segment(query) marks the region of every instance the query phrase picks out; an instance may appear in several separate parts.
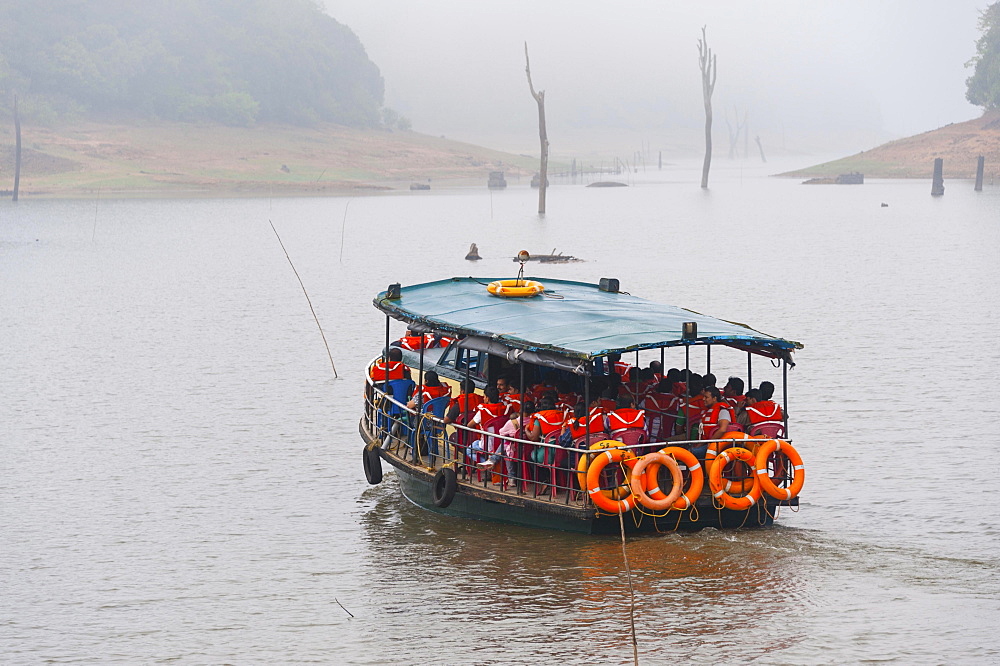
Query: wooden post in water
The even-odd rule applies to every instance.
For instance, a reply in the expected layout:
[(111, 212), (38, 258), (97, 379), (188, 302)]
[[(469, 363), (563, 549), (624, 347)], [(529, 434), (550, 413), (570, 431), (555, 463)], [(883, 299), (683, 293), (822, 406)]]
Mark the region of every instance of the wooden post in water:
[(662, 149), (658, 154), (658, 170), (662, 170)]
[(933, 196), (943, 196), (944, 192), (943, 177), (943, 158), (935, 158), (934, 164), (933, 179), (931, 194)]
[(19, 184), (21, 164), (21, 132), (18, 109), (17, 98), (15, 94), (14, 101), (14, 118), (16, 139), (15, 158), (15, 174), (12, 201), (17, 202), (19, 194)]
[(977, 159), (977, 168), (975, 186), (974, 191), (978, 192), (982, 191), (984, 171), (984, 156), (980, 155)]

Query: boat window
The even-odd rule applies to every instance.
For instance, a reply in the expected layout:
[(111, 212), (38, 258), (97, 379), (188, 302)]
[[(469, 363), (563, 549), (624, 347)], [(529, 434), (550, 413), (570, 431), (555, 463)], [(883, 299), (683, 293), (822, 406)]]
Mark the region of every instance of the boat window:
[(468, 369), (471, 375), (481, 378), (485, 377), (485, 358), (486, 354), (483, 352), (461, 349), (459, 348), (455, 365), (456, 370), (463, 373)]

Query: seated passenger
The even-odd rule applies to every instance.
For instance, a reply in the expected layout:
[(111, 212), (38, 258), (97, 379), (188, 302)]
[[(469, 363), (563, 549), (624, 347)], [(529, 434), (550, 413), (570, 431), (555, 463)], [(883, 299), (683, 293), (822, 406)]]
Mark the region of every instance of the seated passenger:
[(627, 430), (645, 430), (645, 412), (635, 408), (635, 402), (629, 397), (620, 397), (617, 402), (617, 408), (608, 413), (608, 428), (612, 437), (616, 436)]
[(697, 425), (700, 421), (705, 408), (705, 403), (702, 391), (703, 387), (701, 376), (696, 373), (690, 373), (685, 383), (688, 394), (681, 396), (678, 405), (678, 422), (675, 426), (675, 431), (682, 434), (682, 439), (688, 435), (688, 422), (691, 426), (690, 433), (693, 437), (697, 435)]
[(646, 419), (647, 429), (653, 441), (662, 441), (669, 437), (673, 434), (673, 425), (676, 419), (677, 405), (680, 399), (671, 393), (671, 382), (667, 379), (662, 379), (653, 391), (648, 393), (640, 405), (646, 412)]
[(435, 371), (428, 371), (424, 373), (424, 384), (417, 387), (413, 397), (408, 404), (408, 408), (413, 409), (419, 404), (425, 404), (436, 398), (450, 395), (451, 390), (450, 386), (443, 384)]
[[(488, 460), (478, 463), (479, 468), (492, 470), (502, 457), (505, 458), (506, 475), (512, 478), (517, 476), (518, 444), (506, 438), (522, 439), (521, 422), (521, 415), (518, 411), (509, 415), (509, 419), (497, 433), (503, 438), (502, 443), (490, 456)], [(530, 405), (533, 409), (533, 404), (527, 402), (526, 406)]]
[(745, 394), (745, 399), (741, 407), (736, 407), (736, 419), (738, 424), (743, 427), (744, 431), (749, 433), (752, 425), (749, 418), (748, 407), (761, 400), (761, 395), (759, 389), (751, 389)]
[(558, 393), (557, 387), (549, 381), (544, 380), (532, 386), (528, 392), (529, 398), (536, 402), (540, 401), (546, 393)]
[(729, 431), (730, 424), (735, 422), (732, 408), (727, 401), (722, 398), (722, 394), (716, 386), (706, 386), (701, 393), (704, 400), (705, 409), (700, 421), (699, 430), (700, 428), (699, 439), (712, 440), (721, 439), (724, 434)]
[(765, 381), (761, 383), (759, 388), (761, 400), (752, 404), (748, 404), (746, 409), (749, 420), (751, 424), (751, 430), (757, 426), (766, 424), (769, 425), (779, 425), (784, 426), (784, 417), (781, 406), (771, 400), (774, 390), (774, 385), (770, 382)]
[(402, 361), (402, 351), (397, 347), (391, 347), (388, 351), (388, 361), (381, 359), (373, 364), (370, 369), (370, 377), (375, 382), (380, 382), (396, 380), (405, 378), (405, 372), (409, 369)]
[(521, 406), (522, 396), (512, 387), (508, 378), (504, 376), (499, 376), (496, 381), (496, 386), (502, 400), (513, 411), (521, 412)]
[(470, 379), (463, 380), (460, 387), (462, 392), (450, 401), (444, 420), (448, 424), (471, 419), (476, 409), (483, 401), (483, 397), (475, 392), (475, 383)]
[[(545, 441), (553, 433), (562, 431), (568, 420), (566, 411), (556, 409), (554, 400), (548, 396), (543, 398), (538, 405), (539, 409), (528, 420), (526, 439), (535, 442)], [(536, 463), (551, 463), (554, 459), (554, 448), (539, 446), (532, 451), (531, 458)]]
[(744, 381), (738, 377), (733, 376), (728, 379), (727, 383), (723, 389), (723, 396), (737, 412), (741, 409), (746, 398), (743, 394), (744, 388)]
[(607, 433), (606, 417), (597, 400), (593, 400), (588, 414), (588, 410), (581, 400), (573, 407), (573, 418), (568, 422), (573, 441), (580, 441), (588, 435), (599, 435), (603, 438)]
[(571, 410), (582, 398), (572, 390), (572, 386), (567, 380), (562, 380), (556, 383), (557, 395), (556, 408)]
[(621, 353), (610, 353), (605, 358), (606, 375), (611, 376), (618, 375), (620, 378), (626, 376), (631, 365), (621, 361)]
[(620, 387), (616, 384), (612, 386), (608, 386), (598, 400), (598, 405), (605, 413), (609, 413), (617, 408), (617, 400), (619, 396)]
[(509, 407), (501, 401), (499, 394), (496, 387), (487, 387), (484, 392), (485, 396), (484, 401), (476, 407), (475, 412), (470, 422), (471, 426), (481, 426), (498, 417), (508, 415), (509, 411)]

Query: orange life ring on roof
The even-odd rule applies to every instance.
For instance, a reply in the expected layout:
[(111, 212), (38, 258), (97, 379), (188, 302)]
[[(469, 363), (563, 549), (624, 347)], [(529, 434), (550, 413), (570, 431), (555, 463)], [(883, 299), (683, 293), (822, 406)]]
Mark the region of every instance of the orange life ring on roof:
[[(760, 447), (756, 456), (756, 475), (761, 489), (769, 495), (780, 500), (789, 500), (798, 495), (804, 485), (805, 473), (802, 459), (796, 450), (789, 444), (782, 440), (769, 440)], [(793, 476), (791, 484), (786, 488), (779, 487), (773, 482), (768, 473), (768, 458), (777, 451), (787, 457), (792, 466)]]
[[(702, 466), (695, 455), (688, 450), (681, 447), (673, 446), (662, 449), (658, 452), (673, 457), (682, 473), (685, 469), (690, 472), (691, 482), (688, 490), (677, 498), (671, 508), (678, 510), (685, 510), (693, 505), (702, 492), (704, 485), (704, 474)], [(657, 481), (660, 465), (655, 462), (646, 469), (647, 493), (655, 499), (662, 499), (668, 496), (659, 489)]]
[(622, 463), (630, 454), (634, 460), (634, 454), (626, 450), (620, 449), (613, 449), (598, 454), (587, 470), (587, 491), (591, 499), (597, 507), (611, 513), (623, 513), (634, 509), (634, 504), (630, 496), (620, 500), (614, 500), (604, 495), (600, 485), (601, 472), (611, 463)]
[(517, 279), (508, 279), (506, 280), (497, 280), (492, 282), (487, 285), (487, 289), (490, 294), (503, 297), (530, 297), (542, 293), (546, 288), (539, 282), (531, 280)]
[(747, 449), (736, 447), (722, 451), (711, 466), (709, 477), (710, 486), (714, 498), (720, 501), (724, 509), (745, 510), (754, 505), (761, 495), (761, 485), (759, 481), (759, 475), (754, 474), (753, 484), (748, 493), (741, 496), (734, 496), (729, 494), (722, 479), (721, 474), (724, 467), (734, 460), (738, 460), (750, 466), (753, 472), (755, 460), (753, 454)]
[[(647, 454), (639, 458), (632, 470), (630, 484), (633, 494), (642, 505), (650, 509), (660, 511), (670, 509), (676, 500), (681, 496), (683, 481), (679, 467), (676, 461), (668, 455), (661, 452)], [(652, 498), (646, 491), (646, 485), (651, 485), (659, 491), (655, 476), (651, 478), (645, 473), (655, 462), (657, 472), (660, 466), (666, 465), (671, 472), (673, 483), (670, 494), (659, 498)]]

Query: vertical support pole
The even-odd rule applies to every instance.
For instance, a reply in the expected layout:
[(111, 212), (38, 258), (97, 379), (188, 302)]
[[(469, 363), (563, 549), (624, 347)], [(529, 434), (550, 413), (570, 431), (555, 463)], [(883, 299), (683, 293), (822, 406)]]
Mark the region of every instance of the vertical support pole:
[[(525, 381), (525, 367), (523, 362), (519, 361), (519, 390), (520, 398), (519, 439), (525, 439), (524, 424)], [(526, 491), (527, 473), (527, 466), (525, 458), (524, 444), (519, 442), (517, 448), (521, 471), (521, 476), (524, 477), (523, 484), (515, 481), (516, 488), (519, 495)]]
[(980, 192), (982, 190), (984, 171), (984, 156), (980, 155), (977, 159), (977, 166), (975, 186), (974, 191)]
[[(470, 351), (459, 349), (458, 354), (465, 353), (465, 384), (471, 384), (471, 374)], [(471, 393), (467, 393), (465, 398), (463, 426), (469, 427), (470, 417), (470, 399)], [(459, 443), (465, 446), (471, 443), (469, 432), (460, 430), (457, 438)], [(459, 457), (456, 449), (455, 461), (457, 464)], [(474, 387), (472, 392), (474, 394)]]
[(660, 347), (660, 358), (661, 376), (665, 377), (666, 375), (665, 362), (664, 347)]
[(686, 398), (684, 407), (685, 417), (685, 422), (686, 434), (685, 439), (689, 441), (691, 436), (690, 409), (691, 387), (690, 386), (690, 345), (685, 345), (685, 392)]
[(745, 388), (745, 392), (753, 388), (752, 375), (752, 353), (748, 352), (747, 355), (747, 384)]
[(789, 438), (788, 423), (788, 389), (787, 385), (788, 369), (788, 364), (787, 359), (783, 359), (783, 417), (785, 433), (785, 439)]
[(711, 373), (711, 352), (712, 346), (710, 343), (706, 348), (707, 359), (706, 364), (706, 374)]
[[(382, 357), (385, 371), (385, 378), (386, 384), (388, 384), (390, 371), (389, 370), (388, 355), (390, 339), (390, 319), (388, 315), (386, 315), (385, 336), (385, 345)], [(389, 389), (387, 385), (385, 389)]]

